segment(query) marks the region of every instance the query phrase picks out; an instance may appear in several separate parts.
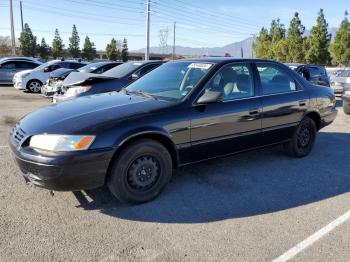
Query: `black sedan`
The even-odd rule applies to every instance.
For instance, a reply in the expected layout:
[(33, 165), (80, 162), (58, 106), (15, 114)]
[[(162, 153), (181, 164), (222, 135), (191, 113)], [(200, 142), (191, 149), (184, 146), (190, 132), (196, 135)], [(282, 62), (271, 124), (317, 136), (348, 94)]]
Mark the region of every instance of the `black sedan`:
[(145, 75), (165, 62), (165, 61), (131, 61), (111, 69), (100, 75), (88, 73), (74, 73), (74, 72), (67, 77), (62, 84), (63, 86), (58, 94), (53, 97), (53, 102), (60, 102), (73, 99), (74, 98), (91, 95), (113, 91), (120, 91), (121, 89), (137, 79)]
[(283, 144), (289, 156), (301, 158), (309, 154), (314, 144), (317, 131), (333, 122), (337, 114), (335, 97), (331, 88), (315, 86), (284, 65), (274, 62), (262, 60), (238, 60), (227, 58), (207, 58), (169, 62), (151, 72), (119, 92), (112, 92), (84, 97), (45, 107), (24, 117), (14, 128), (9, 139), (9, 143), (21, 173), (25, 180), (37, 186), (52, 190), (76, 190), (96, 188), (107, 184), (110, 190), (120, 201), (136, 203), (148, 201), (157, 196), (169, 181), (172, 175), (173, 168), (188, 164), (258, 148), (279, 144)]

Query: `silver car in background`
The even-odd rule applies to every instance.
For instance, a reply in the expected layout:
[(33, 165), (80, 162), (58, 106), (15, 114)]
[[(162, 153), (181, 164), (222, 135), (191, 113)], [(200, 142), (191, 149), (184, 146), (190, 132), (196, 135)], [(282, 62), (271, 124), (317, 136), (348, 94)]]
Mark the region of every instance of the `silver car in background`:
[(344, 91), (345, 88), (349, 88), (350, 86), (350, 68), (345, 68), (347, 69), (343, 69), (337, 73), (334, 77), (333, 76), (331, 82), (331, 86), (333, 89), (335, 94), (338, 95), (342, 95)]
[(39, 59), (35, 58), (27, 57), (5, 57), (0, 59), (0, 84), (12, 84), (14, 75), (19, 72), (24, 70), (33, 69), (41, 65), (42, 63)]

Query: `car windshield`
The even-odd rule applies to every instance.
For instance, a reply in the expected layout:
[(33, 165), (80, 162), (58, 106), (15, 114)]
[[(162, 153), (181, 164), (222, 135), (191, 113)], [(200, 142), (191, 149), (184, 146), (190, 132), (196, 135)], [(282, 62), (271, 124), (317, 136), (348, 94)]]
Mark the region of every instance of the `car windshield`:
[(156, 98), (174, 101), (179, 101), (189, 93), (207, 73), (213, 64), (209, 63), (201, 63), (182, 61), (184, 62), (173, 62), (167, 63), (154, 70), (133, 83), (126, 88), (128, 92), (141, 92), (149, 94)]
[(45, 68), (57, 62), (58, 61), (51, 61), (49, 62), (45, 62), (47, 63), (42, 64), (39, 66), (34, 69), (36, 70), (40, 70)]
[(110, 77), (121, 78), (131, 73), (136, 69), (140, 67), (140, 66), (144, 64), (141, 62), (128, 62), (113, 68), (109, 70), (102, 74), (102, 75)]
[(350, 70), (345, 70), (341, 71), (338, 75), (337, 73), (337, 77), (348, 77), (348, 76), (350, 72)]
[(78, 69), (79, 72), (88, 73), (89, 73), (100, 67), (104, 65), (106, 63), (91, 63), (93, 64), (88, 64)]

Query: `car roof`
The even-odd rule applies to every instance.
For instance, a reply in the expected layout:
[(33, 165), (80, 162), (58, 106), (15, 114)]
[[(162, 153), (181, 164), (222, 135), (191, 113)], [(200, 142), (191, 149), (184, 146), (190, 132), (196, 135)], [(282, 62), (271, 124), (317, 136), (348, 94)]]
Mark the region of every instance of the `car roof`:
[(27, 57), (15, 56), (9, 56), (11, 57), (6, 57), (0, 58), (0, 62), (11, 61), (27, 61), (34, 62), (40, 64), (43, 62), (38, 58)]
[(179, 61), (198, 62), (219, 63), (240, 62), (270, 62), (277, 63), (276, 61), (264, 59), (258, 59), (242, 58), (224, 57), (204, 57), (202, 58), (193, 58), (187, 59), (173, 60), (175, 61)]

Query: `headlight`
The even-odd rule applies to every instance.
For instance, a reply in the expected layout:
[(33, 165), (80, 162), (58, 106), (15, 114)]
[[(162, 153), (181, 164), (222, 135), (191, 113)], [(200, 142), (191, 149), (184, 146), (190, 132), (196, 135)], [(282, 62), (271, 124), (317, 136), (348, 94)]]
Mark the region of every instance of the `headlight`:
[(93, 142), (96, 136), (88, 135), (62, 135), (44, 134), (42, 135), (36, 135), (30, 138), (29, 147), (45, 150), (52, 151), (74, 151), (87, 150)]
[(82, 86), (78, 87), (69, 87), (66, 93), (64, 94), (67, 96), (74, 96), (80, 93), (88, 92), (91, 88), (91, 86)]
[(24, 78), (30, 75), (30, 73), (25, 73), (20, 76), (23, 78)]

